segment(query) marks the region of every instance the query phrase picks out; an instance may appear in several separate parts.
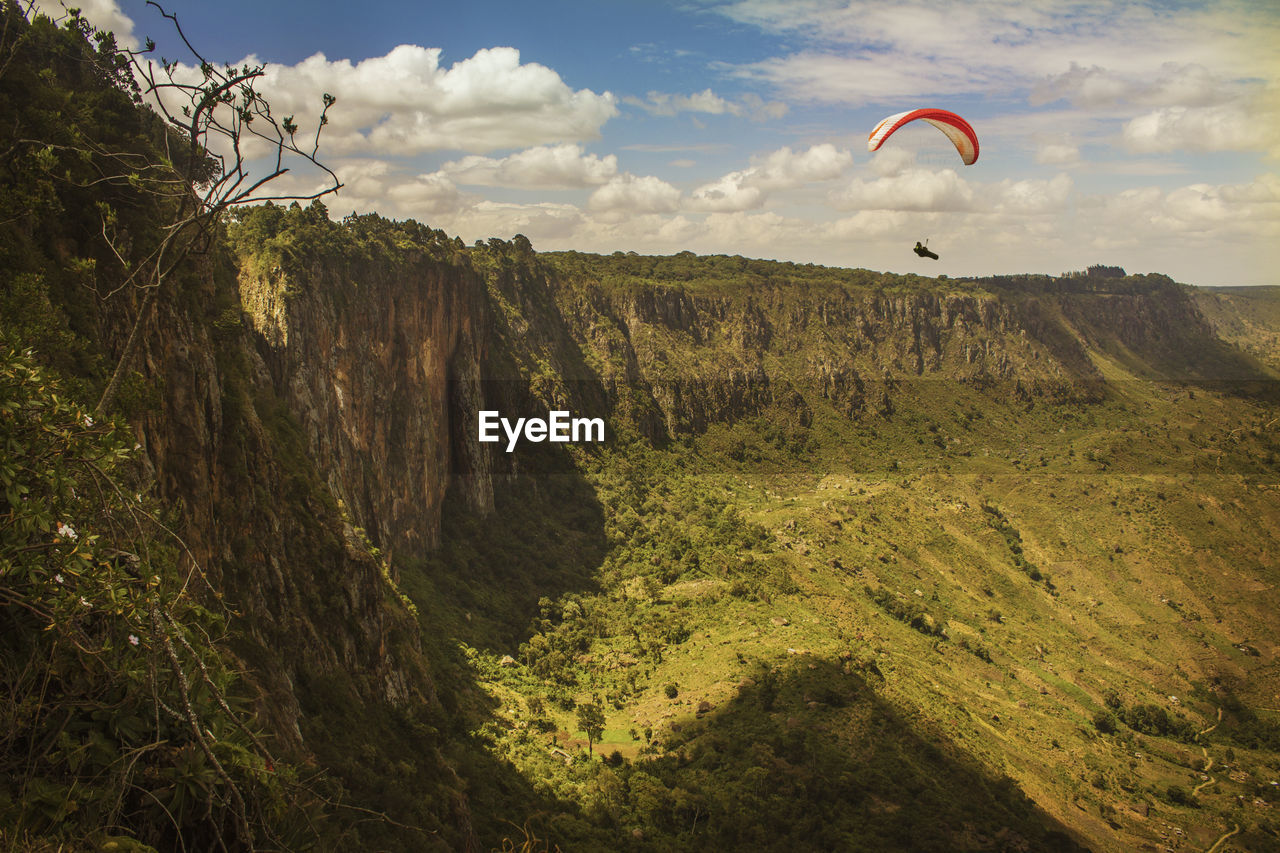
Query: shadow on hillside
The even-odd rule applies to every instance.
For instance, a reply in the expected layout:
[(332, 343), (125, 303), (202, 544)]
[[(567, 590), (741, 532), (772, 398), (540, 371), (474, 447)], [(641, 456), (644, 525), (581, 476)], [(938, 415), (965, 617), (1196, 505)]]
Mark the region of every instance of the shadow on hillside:
[(927, 724), (908, 719), (871, 689), (879, 675), (848, 672), (842, 663), (799, 656), (747, 679), (731, 701), (695, 719), (691, 712), (654, 734), (660, 755), (613, 767), (598, 763), (578, 770), (584, 777), (585, 818), (545, 819), (538, 833), (567, 850), (942, 851), (1084, 851), (1068, 830), (1029, 800), (1014, 781), (985, 769)]
[(568, 465), (529, 475), (495, 477), (495, 509), (489, 516), (479, 516), (451, 495), (444, 503), (440, 548), (403, 571), (405, 585), (412, 598), (432, 615), (422, 623), (434, 633), (501, 654), (516, 654), (519, 644), (528, 638), (530, 621), (537, 615), (541, 598), (555, 599), (567, 593), (599, 591), (595, 576), (606, 551), (603, 510), (590, 484)]

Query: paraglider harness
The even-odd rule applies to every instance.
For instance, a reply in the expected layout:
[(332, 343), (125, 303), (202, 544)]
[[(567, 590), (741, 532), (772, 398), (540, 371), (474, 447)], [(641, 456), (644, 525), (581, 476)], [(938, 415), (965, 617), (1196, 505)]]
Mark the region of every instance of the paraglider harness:
[(937, 260), (939, 256), (927, 248), (927, 241), (923, 245), (918, 241), (913, 250), (918, 256), (930, 258)]

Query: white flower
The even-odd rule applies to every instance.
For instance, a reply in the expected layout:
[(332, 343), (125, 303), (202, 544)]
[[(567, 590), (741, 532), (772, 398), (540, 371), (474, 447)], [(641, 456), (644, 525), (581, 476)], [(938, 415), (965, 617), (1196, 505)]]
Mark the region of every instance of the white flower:
[(84, 596), (80, 596), (80, 604), (85, 607), (89, 607), (90, 603)]
[(74, 541), (78, 538), (78, 534), (76, 532), (70, 525), (60, 522), (57, 529), (58, 536)]
[(86, 415), (83, 420), (84, 426), (87, 428), (91, 428), (95, 425), (91, 416)]
[(59, 584), (63, 584), (64, 580), (63, 576), (59, 573), (54, 574), (54, 580)]
[(130, 634), (128, 638), (129, 643), (134, 646), (138, 646), (140, 642), (139, 638), (136, 635)]

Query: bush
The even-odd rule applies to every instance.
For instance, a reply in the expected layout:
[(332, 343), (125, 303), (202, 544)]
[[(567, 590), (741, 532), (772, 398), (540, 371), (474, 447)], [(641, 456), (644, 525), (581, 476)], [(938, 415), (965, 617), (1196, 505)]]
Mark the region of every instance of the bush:
[(664, 688), (664, 692), (667, 698), (674, 699), (678, 696), (679, 691), (677, 685), (674, 683), (667, 683)]

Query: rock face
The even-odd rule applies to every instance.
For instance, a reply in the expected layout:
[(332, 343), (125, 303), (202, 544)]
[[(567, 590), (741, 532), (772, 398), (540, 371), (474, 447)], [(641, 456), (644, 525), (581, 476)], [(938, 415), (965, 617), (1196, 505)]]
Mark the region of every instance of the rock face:
[(486, 454), (466, 454), (470, 444), (456, 444), (450, 437), (474, 427), (481, 400), (479, 390), (488, 330), (484, 283), (472, 270), (426, 259), (384, 257), (336, 268), (317, 265), (299, 273), (261, 272), (246, 263), (239, 280), (242, 303), (258, 336), (258, 350), (274, 389), (303, 428), (309, 453), (321, 470), (330, 491), (385, 552), (419, 553), (436, 545), (443, 497), (455, 474), (465, 485), (460, 494), (476, 512), (492, 511), (493, 489)]
[(214, 300), (219, 287), (211, 270), (200, 270), (183, 299), (161, 300), (150, 318), (139, 374), (144, 385), (162, 390), (155, 407), (145, 408), (135, 425), (158, 493), (181, 510), (181, 533), (196, 580), (195, 594), (223, 598), (236, 614), (237, 652), (254, 663), (246, 676), (263, 693), (260, 712), (289, 747), (304, 747), (297, 682), (319, 674), (337, 674), (367, 701), (435, 703), (434, 688), (414, 643), (391, 643), (390, 634), (417, 631), (406, 613), (389, 594), (382, 566), (343, 518), (305, 455), (302, 438), (280, 399), (271, 396), (266, 365), (256, 355), (247, 330), (238, 323), (201, 323), (201, 298)]

